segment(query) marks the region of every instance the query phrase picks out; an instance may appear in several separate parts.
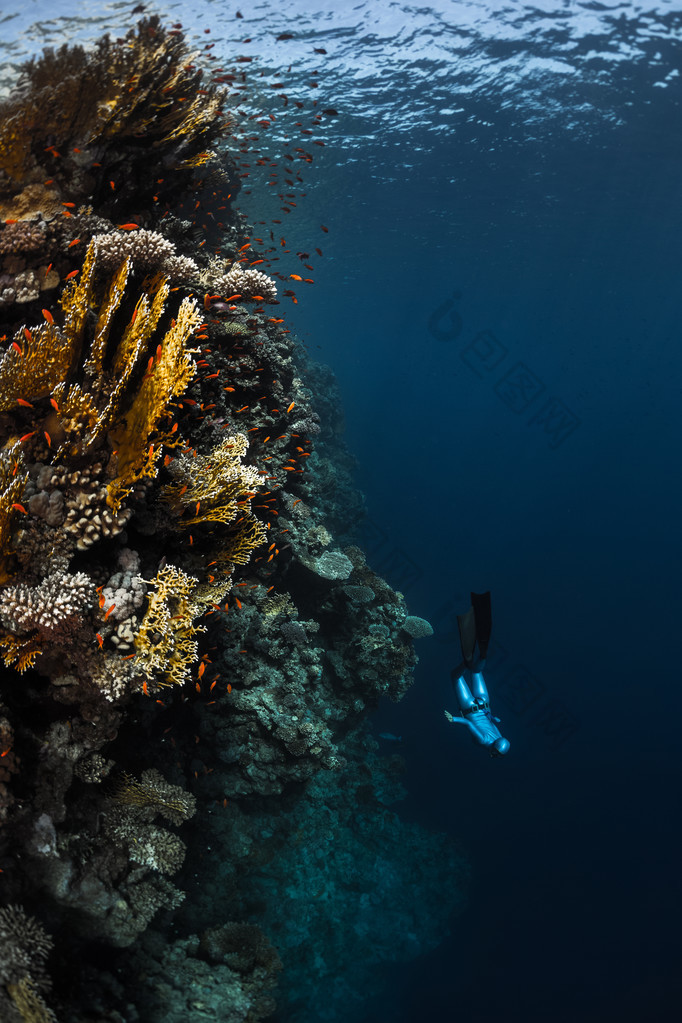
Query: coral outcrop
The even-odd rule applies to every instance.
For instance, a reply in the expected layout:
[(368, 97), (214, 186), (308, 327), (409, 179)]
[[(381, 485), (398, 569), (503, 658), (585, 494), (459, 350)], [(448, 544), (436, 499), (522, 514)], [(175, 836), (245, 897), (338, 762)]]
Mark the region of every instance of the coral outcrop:
[[(461, 900), (465, 874), (459, 852), (401, 820), (393, 810), (399, 761), (379, 758), (365, 720), (382, 695), (398, 701), (409, 688), (416, 659), (411, 638), (429, 634), (428, 623), (408, 613), (403, 597), (373, 571), (351, 535), (364, 510), (343, 440), (339, 398), (330, 372), (313, 364), (266, 303), (278, 303), (277, 288), (233, 204), (240, 180), (230, 149), (228, 95), (207, 82), (179, 32), (150, 17), (121, 40), (48, 52), (25, 67), (16, 92), (0, 108), (0, 657), (0, 1018), (11, 1023), (34, 1020), (186, 1023), (189, 1018), (248, 1023), (307, 1001), (310, 1019), (334, 1019), (374, 989), (373, 966), (410, 957), (436, 944)], [(353, 980), (348, 945), (333, 940), (311, 953), (335, 920), (356, 934), (367, 969)], [(296, 921), (285, 918), (284, 886), (302, 910)], [(325, 996), (337, 963), (341, 1001)], [(442, 867), (428, 872), (417, 865), (433, 849)], [(395, 884), (405, 891), (399, 911), (392, 907)]]

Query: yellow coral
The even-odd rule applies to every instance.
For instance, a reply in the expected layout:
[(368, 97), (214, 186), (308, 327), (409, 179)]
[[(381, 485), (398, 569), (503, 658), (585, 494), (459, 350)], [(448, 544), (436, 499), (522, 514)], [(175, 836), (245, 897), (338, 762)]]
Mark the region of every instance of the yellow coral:
[[(97, 244), (94, 239), (89, 245), (79, 280), (66, 287), (60, 303), (65, 314), (63, 328), (46, 323), (34, 328), (21, 327), (0, 361), (0, 410), (17, 410), (22, 402), (36, 402), (50, 395), (59, 410), (55, 423), (43, 422), (54, 441), (55, 456), (63, 458), (85, 453), (99, 445), (107, 433), (116, 449), (115, 476), (108, 487), (108, 502), (116, 513), (136, 480), (155, 475), (162, 445), (171, 441), (169, 432), (156, 432), (170, 400), (183, 392), (195, 371), (188, 340), (202, 319), (195, 300), (185, 298), (165, 335), (161, 337), (140, 385), (134, 390), (134, 378), (154, 344), (153, 336), (164, 312), (169, 292), (168, 278), (161, 274), (145, 279), (134, 312), (112, 352), (110, 339), (113, 317), (121, 305), (131, 268), (127, 257), (111, 278), (84, 358), (86, 322), (95, 300), (95, 272), (97, 261)], [(2, 535), (2, 511), (0, 507), (0, 539)]]
[(21, 327), (14, 336), (13, 341), (5, 351), (0, 362), (0, 411), (16, 410), (19, 404), (17, 399), (35, 401), (48, 396), (70, 373), (74, 363), (75, 349), (74, 340), (64, 335), (56, 325), (44, 323), (36, 327)]
[(26, 975), (18, 983), (11, 983), (7, 985), (7, 990), (11, 998), (25, 1023), (56, 1023), (56, 1017), (43, 1000), (30, 977)]
[(189, 455), (185, 452), (171, 463), (170, 470), (176, 481), (163, 488), (163, 496), (178, 512), (184, 507), (191, 507), (195, 514), (182, 519), (182, 524), (187, 526), (204, 522), (232, 523), (243, 508), (247, 507), (261, 481), (256, 469), (240, 462), (249, 447), (245, 435), (239, 434), (226, 439), (207, 455)]
[(36, 647), (34, 639), (23, 639), (9, 635), (0, 637), (0, 649), (4, 650), (2, 657), (6, 666), (13, 666), (21, 673), (34, 666), (35, 658), (42, 653), (42, 649)]
[[(138, 187), (140, 178), (147, 171), (144, 184), (151, 187), (163, 162), (166, 176), (171, 170), (198, 167), (213, 155), (205, 148), (220, 137), (223, 121), (219, 113), (223, 95), (213, 87), (201, 88), (201, 74), (182, 40), (165, 32), (157, 18), (141, 21), (136, 32), (132, 30), (124, 40), (112, 41), (107, 37), (89, 54), (80, 47), (64, 46), (24, 65), (19, 91), (0, 108), (0, 169), (15, 187), (39, 164), (57, 163), (49, 177), (67, 180), (73, 163), (72, 152), (97, 152), (97, 162), (104, 176), (109, 159), (120, 163), (122, 147), (130, 148), (129, 162), (134, 165), (128, 181), (120, 183), (121, 190)], [(144, 136), (144, 148), (137, 141)]]
[[(156, 444), (149, 444), (149, 440), (171, 399), (184, 391), (194, 372), (194, 366), (186, 342), (202, 319), (195, 301), (191, 299), (184, 299), (175, 320), (163, 339), (128, 410), (124, 413), (119, 427), (112, 431), (112, 439), (117, 449), (117, 476), (109, 487), (109, 503), (116, 510), (134, 482), (145, 476), (154, 476), (163, 440), (168, 440), (169, 436), (159, 438)], [(139, 341), (132, 350), (137, 354), (146, 344), (147, 338), (156, 325), (168, 289), (167, 279), (160, 276), (152, 282), (150, 294), (156, 293), (151, 305), (143, 298), (138, 305), (135, 325), (140, 321)], [(132, 343), (125, 335), (121, 344), (131, 350)], [(124, 361), (122, 368), (123, 373), (127, 365)]]
[(253, 550), (265, 541), (267, 534), (264, 525), (254, 516), (250, 513), (246, 513), (232, 525), (227, 534), (221, 538), (221, 547), (216, 556), (219, 565), (223, 565), (227, 562), (234, 564), (244, 565), (248, 564)]
[(170, 785), (156, 769), (150, 768), (143, 772), (140, 782), (126, 772), (120, 777), (112, 792), (112, 797), (117, 803), (149, 811), (154, 815), (160, 814), (177, 825), (192, 817), (196, 809), (196, 798), (178, 786)]
[(11, 534), (13, 518), (16, 512), (15, 505), (19, 503), (21, 495), (28, 478), (28, 474), (23, 467), (23, 461), (18, 441), (14, 444), (0, 453), (0, 584), (6, 582), (10, 577), (6, 569), (6, 564), (9, 553), (8, 542)]
[(193, 594), (199, 581), (173, 565), (165, 565), (151, 582), (155, 588), (149, 598), (149, 605), (134, 641), (138, 654), (136, 663), (149, 678), (155, 677), (161, 685), (183, 684), (189, 677), (191, 664), (198, 658), (197, 634), (206, 629), (202, 626), (195, 626), (194, 621), (202, 612), (203, 608), (194, 601)]

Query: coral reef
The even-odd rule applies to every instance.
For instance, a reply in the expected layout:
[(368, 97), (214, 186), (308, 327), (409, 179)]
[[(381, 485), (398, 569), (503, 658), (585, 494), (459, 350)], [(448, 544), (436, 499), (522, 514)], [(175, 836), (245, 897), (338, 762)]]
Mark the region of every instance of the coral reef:
[[(412, 639), (430, 634), (428, 622), (408, 614), (404, 598), (375, 573), (351, 538), (364, 506), (352, 483), (353, 461), (343, 445), (339, 396), (331, 372), (312, 363), (287, 329), (258, 303), (278, 303), (276, 281), (253, 266), (263, 263), (233, 202), (239, 188), (224, 93), (208, 83), (180, 34), (150, 17), (120, 40), (103, 39), (92, 51), (66, 46), (24, 66), (16, 92), (0, 106), (0, 657), (0, 1019), (182, 1023), (195, 1018), (242, 1023), (268, 1018), (279, 1003), (284, 1016), (325, 1001), (324, 1020), (354, 1009), (375, 986), (378, 967), (435, 946), (463, 895), (462, 855), (387, 809), (400, 796), (397, 759), (380, 758), (366, 730), (366, 717), (383, 695), (398, 701), (409, 689), (416, 660)], [(368, 968), (351, 978), (349, 944), (328, 938), (332, 918), (359, 942)], [(286, 884), (302, 913), (287, 920), (281, 893)], [(337, 962), (339, 1001), (326, 996)], [(442, 867), (428, 872), (417, 865), (434, 853)], [(391, 909), (391, 888), (411, 893)]]

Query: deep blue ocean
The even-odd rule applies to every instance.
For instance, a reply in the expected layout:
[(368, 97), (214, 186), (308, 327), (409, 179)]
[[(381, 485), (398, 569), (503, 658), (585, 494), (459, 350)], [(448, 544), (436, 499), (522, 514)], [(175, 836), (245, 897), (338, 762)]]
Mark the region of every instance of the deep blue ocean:
[[(302, 283), (282, 313), (314, 358), (332, 367), (343, 395), (346, 434), (369, 515), (358, 533), (371, 565), (405, 594), (411, 613), (430, 620), (436, 634), (418, 641), (416, 684), (403, 702), (380, 707), (375, 729), (400, 735), (407, 766), (401, 815), (456, 837), (469, 853), (474, 877), (469, 904), (438, 951), (391, 971), (382, 999), (367, 1007), (367, 1023), (458, 1020), (464, 1023), (634, 1023), (680, 1019), (680, 951), (681, 612), (682, 494), (679, 447), (682, 434), (682, 2), (441, 0), (429, 6), (379, 0), (226, 2), (144, 4), (184, 29), (222, 63), (250, 54), (248, 111), (273, 111), (277, 122), (261, 145), (277, 160), (278, 144), (321, 108), (332, 108), (290, 214), (285, 215), (262, 167), (249, 169), (239, 207), (291, 250), (279, 269), (297, 271), (296, 251), (309, 252), (314, 286)], [(455, 616), (468, 608), (470, 590), (492, 592), (494, 639), (487, 676), (492, 706), (512, 747), (506, 759), (491, 760), (442, 716), (454, 707), (448, 672), (460, 659)], [(45, 46), (121, 33), (134, 23), (133, 3), (8, 1), (0, 8), (1, 85), (11, 85), (13, 65)], [(284, 81), (288, 106), (270, 85)]]

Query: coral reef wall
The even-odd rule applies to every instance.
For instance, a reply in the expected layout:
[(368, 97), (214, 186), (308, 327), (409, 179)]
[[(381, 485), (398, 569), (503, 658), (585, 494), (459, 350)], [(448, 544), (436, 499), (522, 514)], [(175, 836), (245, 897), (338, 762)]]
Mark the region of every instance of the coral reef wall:
[(406, 960), (437, 944), (462, 900), (467, 872), (460, 852), (396, 816), (401, 760), (379, 757), (365, 718), (383, 693), (398, 701), (410, 686), (416, 660), (404, 601), (342, 537), (363, 512), (339, 430), (339, 402), (330, 373), (311, 364), (277, 313), (278, 288), (235, 207), (240, 178), (228, 144), (232, 120), (227, 93), (208, 83), (182, 37), (150, 17), (122, 40), (103, 39), (93, 51), (64, 47), (24, 66), (16, 91), (0, 109), (0, 657), (0, 1018), (10, 1023), (32, 1020), (258, 1020), (278, 1011), (280, 1019), (335, 1019), (358, 1009), (377, 986), (380, 964)]

